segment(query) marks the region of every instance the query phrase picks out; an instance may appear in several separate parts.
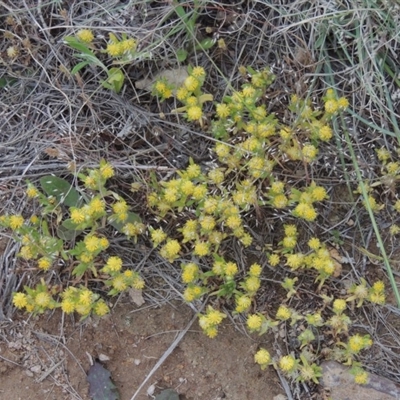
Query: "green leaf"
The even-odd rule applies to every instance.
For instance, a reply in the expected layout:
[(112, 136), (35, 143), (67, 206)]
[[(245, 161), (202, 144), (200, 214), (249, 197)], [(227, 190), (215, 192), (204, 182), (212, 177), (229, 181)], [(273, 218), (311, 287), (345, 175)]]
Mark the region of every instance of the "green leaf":
[(122, 230), (123, 228), (127, 223), (142, 222), (142, 221), (138, 214), (137, 214), (133, 212), (128, 212), (128, 216), (127, 220), (123, 222), (109, 220), (110, 224), (117, 230), (122, 233)]
[(70, 207), (75, 207), (79, 206), (81, 199), (79, 192), (72, 187), (69, 182), (61, 178), (55, 176), (49, 175), (50, 176), (45, 176), (40, 179), (40, 183), (44, 192), (49, 196), (53, 196), (60, 202)]
[(76, 65), (75, 66), (71, 71), (71, 74), (74, 75), (78, 72), (83, 68), (89, 64), (89, 62), (87, 61), (83, 61), (81, 62)]
[(74, 240), (81, 232), (82, 234), (82, 230), (71, 229), (64, 226), (64, 225), (65, 220), (62, 225), (57, 227), (57, 236), (61, 239), (65, 241), (69, 241)]
[(118, 68), (112, 67), (108, 72), (109, 78), (108, 76), (107, 82), (111, 84), (113, 86), (113, 90), (117, 93), (119, 93), (123, 85), (124, 81), (124, 75), (122, 71)]
[(84, 44), (81, 42), (76, 38), (71, 36), (68, 36), (64, 38), (64, 42), (74, 49), (79, 51), (85, 54), (95, 57), (94, 53)]
[(188, 52), (184, 49), (178, 49), (176, 53), (177, 57), (177, 59), (180, 63), (181, 62), (185, 61), (188, 55)]
[(215, 39), (211, 38), (208, 38), (204, 39), (197, 45), (195, 47), (196, 50), (207, 50), (213, 47), (216, 42)]
[(93, 400), (119, 400), (120, 398), (116, 387), (112, 381), (110, 372), (99, 362), (95, 361), (88, 371), (87, 381), (89, 382), (89, 394)]
[(73, 275), (79, 278), (82, 277), (87, 270), (87, 269), (91, 267), (91, 264), (89, 263), (80, 263), (77, 267), (76, 266), (72, 272), (72, 276)]

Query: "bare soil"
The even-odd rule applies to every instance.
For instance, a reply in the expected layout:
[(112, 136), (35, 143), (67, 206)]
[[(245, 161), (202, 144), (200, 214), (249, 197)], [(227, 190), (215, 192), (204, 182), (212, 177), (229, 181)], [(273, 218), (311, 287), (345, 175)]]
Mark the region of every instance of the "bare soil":
[[(169, 304), (159, 308), (143, 308), (137, 311), (132, 304), (117, 305), (111, 315), (99, 320), (92, 319), (81, 323), (75, 322), (69, 317), (63, 321), (59, 310), (51, 316), (20, 320), (3, 327), (0, 342), (0, 399), (55, 399), (90, 399), (86, 374), (90, 366), (90, 357), (106, 359), (103, 364), (109, 371), (119, 391), (121, 400), (129, 400), (157, 362), (192, 318), (194, 312), (184, 304)], [(260, 344), (253, 338), (247, 337), (240, 332), (228, 321), (221, 327), (220, 334), (214, 339), (206, 338), (195, 322), (172, 353), (148, 381), (135, 399), (149, 399), (148, 391), (155, 395), (165, 388), (175, 389), (180, 395), (180, 400), (255, 399), (272, 399), (283, 391), (273, 368), (262, 371), (253, 361), (254, 352)], [(264, 347), (271, 347), (265, 342)]]

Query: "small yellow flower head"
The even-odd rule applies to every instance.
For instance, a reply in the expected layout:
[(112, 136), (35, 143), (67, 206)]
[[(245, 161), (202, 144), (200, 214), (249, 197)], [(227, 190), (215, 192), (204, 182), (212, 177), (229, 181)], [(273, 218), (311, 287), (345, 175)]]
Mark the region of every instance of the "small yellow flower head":
[(236, 306), (235, 311), (239, 313), (241, 313), (247, 311), (251, 305), (251, 298), (245, 295), (243, 295), (241, 296), (236, 298)]
[(282, 371), (286, 373), (290, 373), (293, 372), (297, 365), (296, 361), (294, 357), (290, 355), (286, 355), (288, 356), (283, 356), (279, 361), (279, 367)]
[(22, 246), (20, 250), (19, 256), (20, 256), (26, 260), (29, 260), (33, 258), (34, 256), (34, 255), (30, 246), (26, 245), (27, 246)]
[(193, 76), (189, 76), (185, 79), (184, 83), (184, 87), (185, 86), (187, 90), (192, 92), (196, 90), (199, 86), (199, 80), (197, 79)]
[(237, 229), (237, 228), (241, 227), (242, 223), (241, 219), (239, 215), (232, 215), (228, 217), (226, 221), (226, 225), (233, 230)]
[(192, 76), (196, 78), (201, 78), (205, 77), (206, 74), (204, 68), (199, 66), (195, 66), (197, 67), (194, 67), (191, 73), (191, 77)]
[(142, 223), (136, 222), (132, 223), (128, 223), (126, 224), (122, 227), (122, 231), (128, 238), (132, 237), (135, 237), (140, 234), (144, 232), (145, 227)]
[(278, 265), (280, 261), (280, 258), (278, 254), (271, 254), (268, 259), (268, 261), (270, 265), (270, 266), (274, 267)]
[(205, 333), (207, 337), (211, 338), (211, 339), (216, 337), (218, 333), (218, 331), (217, 327), (213, 326), (208, 328), (203, 332)]
[(114, 176), (114, 170), (111, 164), (107, 163), (103, 163), (103, 165), (101, 165), (99, 169), (101, 177), (104, 179), (108, 179)]
[(122, 266), (122, 260), (120, 257), (116, 256), (112, 256), (110, 257), (109, 257), (105, 266), (105, 270), (108, 272), (117, 272), (121, 270)]
[(296, 253), (294, 254), (290, 254), (286, 256), (286, 264), (284, 265), (288, 265), (290, 268), (294, 270), (299, 268), (302, 266), (304, 259), (304, 255), (301, 253)]
[(121, 274), (121, 275), (116, 276), (112, 281), (111, 283), (113, 288), (121, 292), (127, 289), (127, 284), (124, 275)]
[(340, 315), (347, 307), (347, 304), (345, 300), (343, 299), (335, 299), (333, 303), (333, 310), (336, 314)]
[(305, 161), (309, 162), (315, 159), (318, 154), (318, 150), (315, 146), (311, 144), (306, 144), (302, 149), (302, 154), (304, 158)]
[(226, 276), (229, 277), (234, 277), (238, 272), (238, 268), (236, 263), (232, 262), (227, 262), (225, 265), (224, 271)]
[(85, 220), (85, 214), (83, 210), (78, 208), (71, 208), (70, 211), (71, 215), (71, 219), (73, 223), (78, 224), (76, 225), (83, 223)]
[(193, 194), (194, 188), (195, 186), (193, 182), (189, 180), (185, 179), (186, 180), (182, 180), (180, 190), (185, 196), (189, 196)]
[(94, 293), (87, 289), (83, 289), (85, 290), (82, 290), (79, 296), (79, 303), (86, 306), (90, 305), (93, 303)]
[(308, 247), (309, 245), (310, 249), (315, 250), (319, 249), (321, 246), (320, 240), (318, 238), (312, 237), (308, 242)]
[(169, 260), (174, 260), (178, 255), (181, 249), (181, 247), (178, 241), (177, 240), (169, 239), (165, 245), (161, 248), (160, 253), (161, 255)]
[(371, 301), (373, 303), (380, 305), (384, 305), (386, 301), (384, 293), (381, 293), (373, 291), (369, 296), (369, 301)]
[(90, 305), (76, 304), (75, 307), (75, 311), (79, 314), (83, 316), (85, 316), (89, 315), (91, 311), (91, 307)]
[(282, 243), (283, 247), (288, 249), (292, 249), (296, 246), (297, 242), (297, 238), (294, 236), (285, 236), (283, 239)]
[(30, 218), (30, 222), (35, 225), (39, 223), (39, 219), (36, 215), (32, 215)]
[(306, 316), (306, 320), (309, 325), (318, 327), (323, 325), (323, 319), (320, 313), (319, 312), (317, 313), (311, 314), (307, 314)]
[(230, 155), (230, 148), (227, 144), (223, 143), (217, 143), (215, 146), (215, 151), (218, 157), (221, 159), (225, 158)]
[(283, 305), (281, 305), (278, 309), (276, 314), (276, 318), (282, 321), (285, 321), (291, 318), (292, 314), (291, 310), (287, 307)]
[(105, 212), (105, 202), (99, 198), (97, 197), (96, 197), (92, 199), (88, 205), (88, 211), (90, 215), (92, 215), (101, 214)]
[(51, 300), (51, 298), (49, 294), (45, 292), (39, 292), (35, 297), (35, 304), (36, 304), (40, 307), (44, 307), (48, 306)]
[(367, 371), (360, 370), (362, 371), (359, 371), (355, 374), (354, 379), (355, 383), (360, 384), (358, 385), (363, 385), (367, 384), (369, 380), (369, 376)]
[(124, 48), (122, 44), (120, 43), (110, 43), (107, 45), (106, 52), (112, 57), (117, 57), (123, 55), (124, 51)]
[(260, 287), (261, 283), (259, 277), (255, 276), (251, 276), (247, 278), (244, 283), (245, 285), (246, 290), (250, 293), (255, 293)]
[(87, 235), (84, 239), (85, 246), (88, 252), (94, 253), (99, 250), (101, 249), (101, 243), (99, 238), (94, 235)]
[(109, 308), (106, 303), (102, 300), (99, 300), (95, 305), (93, 310), (96, 315), (101, 317), (109, 313)]
[(262, 267), (259, 264), (255, 263), (251, 265), (249, 271), (249, 275), (252, 276), (259, 277), (262, 271)]
[(28, 303), (26, 294), (24, 293), (19, 292), (13, 294), (13, 303), (16, 308), (21, 309), (25, 307)]
[(254, 361), (261, 366), (265, 366), (269, 364), (271, 361), (272, 360), (271, 357), (270, 353), (265, 349), (261, 348), (262, 349), (258, 350), (254, 357)]
[(143, 289), (145, 287), (145, 283), (143, 279), (139, 276), (136, 276), (134, 280), (133, 281), (131, 286), (136, 289), (139, 290)]
[(167, 234), (161, 229), (163, 228), (158, 228), (160, 229), (156, 229), (152, 230), (150, 234), (152, 242), (153, 242), (153, 246), (156, 247), (161, 243), (167, 238)]
[(9, 221), (9, 225), (12, 230), (16, 230), (20, 228), (21, 228), (24, 223), (24, 218), (20, 215), (11, 215)]
[(384, 293), (385, 289), (385, 287), (384, 282), (380, 281), (376, 281), (373, 285), (372, 287), (373, 291), (380, 293)]
[(279, 194), (273, 198), (273, 205), (275, 208), (282, 209), (286, 207), (288, 203), (288, 198), (283, 194)]
[(129, 211), (129, 207), (127, 204), (125, 200), (120, 200), (118, 201), (112, 205), (112, 209), (115, 214), (120, 214), (127, 213), (128, 209)]
[(217, 104), (216, 109), (217, 116), (222, 119), (224, 119), (228, 117), (230, 115), (231, 111), (230, 106), (226, 104)]
[(216, 224), (214, 217), (210, 216), (205, 216), (200, 218), (200, 224), (203, 230), (206, 231), (211, 231), (215, 228)]
[(187, 284), (187, 283), (191, 283), (197, 279), (199, 270), (198, 266), (194, 263), (190, 263), (183, 266), (182, 277), (182, 281)]
[(15, 46), (11, 46), (9, 47), (8, 47), (6, 51), (9, 58), (13, 58), (17, 57), (19, 52), (17, 47)]
[(226, 319), (226, 315), (223, 313), (219, 311), (214, 309), (210, 306), (207, 311), (207, 314), (208, 322), (211, 326), (220, 324), (225, 317)]
[(328, 197), (327, 193), (324, 187), (320, 186), (316, 186), (312, 189), (311, 193), (312, 199), (315, 201), (322, 201)]
[(126, 39), (121, 42), (121, 46), (122, 46), (124, 52), (133, 51), (136, 49), (137, 45), (137, 43), (135, 39), (131, 38), (127, 39)]
[(260, 329), (262, 325), (262, 317), (256, 314), (251, 314), (253, 315), (249, 315), (247, 319), (247, 327), (248, 327), (250, 331), (256, 331)]
[(86, 43), (90, 43), (94, 40), (94, 36), (91, 30), (89, 29), (81, 29), (76, 33), (76, 37), (82, 42)]
[(186, 87), (182, 86), (177, 90), (176, 95), (177, 99), (182, 102), (189, 96), (189, 93)]
[(195, 245), (193, 253), (194, 254), (201, 257), (204, 256), (208, 255), (210, 252), (210, 247), (208, 242), (197, 242)]
[(280, 181), (276, 181), (272, 183), (271, 188), (271, 192), (273, 192), (275, 194), (283, 194), (284, 190), (284, 182)]
[(349, 350), (354, 354), (356, 354), (366, 347), (365, 339), (361, 336), (359, 334), (355, 334), (357, 335), (354, 335), (349, 338), (348, 345)]
[(193, 196), (192, 194), (193, 199), (198, 200), (198, 201), (202, 200), (206, 197), (207, 193), (207, 186), (202, 184), (195, 186), (195, 187), (193, 191)]
[(186, 171), (186, 175), (189, 179), (193, 179), (198, 178), (201, 174), (201, 168), (199, 165), (195, 164), (191, 164), (187, 167)]
[(69, 314), (73, 313), (75, 310), (75, 304), (71, 299), (65, 298), (61, 303), (61, 308), (64, 313)]
[(200, 120), (202, 116), (202, 110), (200, 106), (192, 106), (188, 108), (187, 113), (187, 117), (188, 121), (193, 121)]
[(186, 106), (189, 107), (195, 106), (199, 105), (199, 102), (196, 96), (191, 96), (186, 99)]
[(311, 205), (304, 203), (299, 203), (295, 208), (293, 213), (294, 215), (304, 219), (311, 222), (315, 220), (317, 216), (317, 212), (315, 210)]
[(329, 126), (325, 125), (319, 129), (318, 134), (319, 139), (320, 139), (323, 141), (327, 141), (331, 139), (333, 134), (332, 131), (332, 130)]
[(46, 271), (51, 267), (52, 263), (51, 259), (47, 257), (43, 257), (38, 260), (38, 267), (43, 270)]
[(29, 198), (34, 198), (38, 196), (39, 194), (39, 192), (33, 185), (29, 184), (26, 193)]
[(219, 168), (214, 168), (208, 172), (208, 176), (212, 182), (213, 183), (217, 185), (222, 183), (224, 180), (225, 176), (223, 171)]
[(198, 222), (195, 220), (187, 220), (182, 229), (182, 233), (184, 237), (184, 240), (187, 241), (193, 240), (197, 238), (197, 232)]
[(281, 137), (284, 141), (287, 141), (291, 139), (293, 135), (293, 134), (292, 130), (288, 127), (285, 127), (281, 129), (279, 133)]
[(342, 110), (346, 109), (349, 105), (349, 101), (344, 97), (340, 97), (337, 101), (337, 104), (340, 110)]
[(329, 114), (333, 114), (338, 110), (339, 106), (338, 102), (337, 101), (332, 99), (333, 100), (330, 100), (326, 101), (325, 106), (325, 111)]
[(285, 225), (284, 226), (284, 232), (286, 236), (296, 236), (297, 234), (297, 229), (295, 225), (287, 224)]
[(387, 162), (390, 158), (391, 157), (390, 153), (386, 148), (382, 147), (378, 149), (377, 148), (376, 152), (378, 159), (382, 162)]

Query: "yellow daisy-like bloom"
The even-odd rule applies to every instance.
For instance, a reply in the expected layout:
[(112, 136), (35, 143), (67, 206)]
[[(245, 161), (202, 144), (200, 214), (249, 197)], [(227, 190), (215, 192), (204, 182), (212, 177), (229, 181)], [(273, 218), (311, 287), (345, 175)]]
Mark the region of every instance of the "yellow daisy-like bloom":
[(369, 380), (369, 376), (367, 372), (365, 371), (360, 371), (355, 374), (354, 379), (355, 383), (360, 384), (358, 385), (363, 385), (367, 384)]
[(241, 227), (242, 223), (241, 219), (239, 215), (232, 215), (228, 217), (226, 221), (226, 225), (233, 230), (237, 229), (237, 228)]
[(196, 90), (199, 86), (199, 80), (192, 76), (188, 76), (185, 80), (184, 82), (184, 86), (185, 86), (187, 90), (192, 92)]
[(205, 216), (200, 219), (200, 224), (202, 228), (206, 231), (211, 231), (215, 228), (216, 224), (214, 217), (210, 216)]
[(197, 106), (192, 106), (188, 108), (187, 113), (187, 117), (189, 121), (193, 121), (198, 120), (202, 117), (202, 111), (201, 107)]
[(33, 253), (31, 247), (26, 245), (21, 247), (19, 255), (26, 260), (29, 260), (33, 258)]
[(260, 329), (262, 325), (262, 317), (256, 314), (251, 314), (253, 315), (249, 315), (247, 319), (247, 326), (250, 330), (255, 331)]
[(282, 321), (288, 320), (291, 316), (292, 315), (291, 310), (287, 307), (283, 305), (281, 305), (278, 309), (276, 314), (276, 318)]
[(325, 125), (321, 127), (318, 132), (318, 137), (323, 141), (327, 141), (331, 139), (333, 134), (332, 135), (332, 130), (329, 126)]
[(342, 110), (346, 109), (349, 105), (349, 101), (344, 97), (340, 97), (337, 101), (338, 107)]
[(337, 101), (332, 99), (333, 100), (330, 100), (326, 101), (325, 106), (325, 111), (330, 114), (333, 114), (338, 110), (339, 106)]
[(28, 303), (26, 294), (21, 292), (19, 292), (13, 294), (13, 303), (16, 308), (21, 309), (25, 307)]
[(265, 349), (261, 348), (261, 349), (257, 351), (258, 352), (254, 355), (254, 359), (255, 363), (256, 363), (262, 366), (262, 365), (266, 365), (270, 363), (271, 361), (271, 356), (269, 352)]
[(251, 245), (253, 241), (253, 239), (250, 234), (246, 233), (244, 233), (240, 238), (240, 242), (245, 246), (243, 247), (247, 247)]
[(123, 263), (121, 258), (117, 256), (112, 256), (110, 257), (109, 257), (105, 266), (105, 268), (107, 271), (108, 272), (116, 272), (120, 271), (122, 267), (122, 263)]
[(223, 119), (228, 117), (230, 114), (231, 110), (229, 105), (225, 104), (218, 104), (216, 107), (216, 112), (218, 117)]
[(110, 43), (107, 45), (106, 52), (112, 57), (117, 57), (123, 55), (124, 51), (124, 49), (123, 45), (120, 44), (122, 43)]
[(99, 238), (93, 235), (87, 235), (84, 240), (85, 246), (87, 250), (88, 251), (92, 253), (96, 252), (97, 250), (101, 249), (101, 244)]
[(295, 247), (297, 243), (297, 238), (294, 236), (285, 236), (282, 242), (284, 248), (291, 249)]
[(166, 202), (171, 204), (177, 201), (178, 199), (178, 190), (174, 188), (166, 188), (164, 192), (164, 198)]
[(76, 33), (76, 37), (82, 42), (86, 43), (90, 43), (94, 40), (94, 36), (91, 30), (89, 29), (81, 29)]
[(203, 185), (198, 185), (194, 188), (192, 197), (196, 200), (202, 200), (206, 197), (207, 193), (207, 186)]
[(120, 200), (118, 201), (112, 205), (112, 209), (115, 214), (120, 214), (127, 213), (128, 209), (129, 211), (129, 207), (127, 204), (125, 200)]
[(297, 234), (297, 229), (295, 225), (290, 224), (286, 224), (285, 226), (284, 224), (284, 232), (286, 236), (296, 236)]
[(43, 257), (38, 260), (38, 267), (43, 270), (46, 271), (51, 267), (52, 263), (51, 259), (50, 259), (46, 257)]
[(39, 194), (38, 190), (32, 185), (29, 185), (26, 191), (27, 196), (30, 198), (34, 198), (38, 196)]
[(293, 134), (292, 130), (288, 127), (285, 127), (281, 129), (279, 133), (281, 137), (284, 141), (287, 141), (292, 138)]
[(207, 312), (208, 323), (212, 326), (213, 325), (217, 325), (221, 323), (222, 321), (226, 316), (225, 314), (217, 310), (215, 310), (211, 308), (209, 308)]
[(236, 263), (232, 262), (228, 262), (225, 264), (224, 271), (224, 272), (227, 277), (231, 277), (235, 276), (238, 272), (238, 268)]
[(189, 96), (189, 93), (186, 87), (182, 86), (177, 90), (176, 95), (177, 99), (182, 102)]
[(82, 253), (79, 257), (80, 261), (82, 261), (84, 263), (90, 263), (94, 258), (92, 254), (90, 253)]
[(284, 372), (289, 373), (293, 371), (296, 366), (296, 361), (293, 356), (289, 355), (285, 356), (283, 356), (279, 361), (279, 368)]
[(134, 223), (128, 223), (123, 226), (122, 231), (125, 235), (129, 238), (133, 236), (136, 236), (143, 232), (143, 228), (142, 224), (136, 222)]
[(72, 300), (68, 299), (64, 299), (61, 303), (61, 308), (64, 313), (69, 314), (73, 313), (75, 310), (75, 304)]
[(206, 242), (197, 242), (195, 245), (194, 249), (193, 254), (200, 256), (200, 257), (208, 255), (210, 252), (210, 247), (208, 243)]
[(97, 198), (93, 198), (88, 205), (88, 211), (90, 215), (104, 213), (105, 209), (105, 202), (99, 198), (95, 197)]
[(190, 302), (194, 301), (196, 298), (195, 294), (194, 293), (192, 288), (191, 287), (187, 287), (189, 288), (186, 288), (183, 294), (183, 297), (185, 301)]
[(40, 307), (44, 307), (48, 306), (51, 300), (51, 298), (49, 294), (45, 292), (40, 292), (42, 293), (38, 293), (35, 297), (35, 303)]
[(243, 295), (241, 296), (236, 298), (236, 306), (235, 311), (239, 313), (246, 312), (251, 305), (251, 298), (245, 295)]
[(167, 241), (167, 242), (163, 247), (164, 250), (166, 255), (170, 258), (175, 258), (173, 257), (177, 256), (181, 249), (181, 247), (178, 241), (176, 240), (171, 240), (171, 239)]
[(215, 214), (213, 213), (217, 210), (218, 204), (218, 203), (217, 199), (208, 197), (204, 202), (203, 208), (205, 213), (210, 214)]
[(363, 337), (362, 337), (358, 334), (351, 336), (348, 342), (348, 347), (351, 351), (352, 353), (356, 354), (360, 352), (365, 346), (365, 342)]
[(276, 208), (281, 209), (285, 208), (288, 204), (288, 198), (283, 194), (279, 194), (273, 198), (273, 206)]
[(99, 300), (95, 305), (93, 309), (94, 313), (98, 316), (103, 316), (109, 313), (109, 308), (105, 302), (101, 300)]
[(267, 113), (265, 107), (266, 106), (259, 106), (253, 111), (252, 115), (255, 120), (260, 121), (265, 118)]
[(190, 97), (186, 99), (186, 103), (187, 107), (197, 106), (198, 105), (198, 101), (197, 97), (193, 96), (190, 96)]
[(251, 265), (249, 271), (249, 275), (257, 277), (259, 277), (262, 271), (262, 267), (259, 264), (255, 263)]
[(85, 220), (85, 215), (83, 211), (83, 210), (76, 208), (72, 208), (70, 212), (71, 214), (71, 219), (73, 222), (74, 223), (78, 225), (79, 224), (83, 223)]
[(217, 185), (222, 183), (224, 180), (225, 176), (223, 171), (219, 168), (214, 168), (216, 169), (213, 169), (208, 172), (208, 176), (212, 182), (213, 183)]
[(109, 242), (107, 238), (103, 237), (101, 238), (100, 239), (100, 245), (103, 250), (104, 250), (109, 247)]
[(216, 337), (218, 333), (218, 331), (217, 327), (213, 326), (208, 328), (203, 332), (207, 335), (206, 336), (212, 339)]
[(194, 67), (191, 73), (191, 75), (197, 78), (201, 78), (205, 76), (205, 72), (204, 68), (200, 66), (195, 66), (197, 67)]
[(384, 305), (386, 300), (385, 297), (386, 296), (382, 293), (381, 293), (374, 292), (369, 295), (369, 300), (373, 303), (380, 305)]
[(261, 283), (259, 278), (255, 276), (251, 276), (245, 280), (245, 285), (246, 289), (248, 292), (253, 293), (257, 291), (260, 287)]
[(230, 148), (227, 144), (223, 143), (217, 143), (214, 149), (218, 157), (221, 159), (225, 158), (230, 155)]
[(139, 290), (143, 289), (145, 287), (145, 283), (143, 279), (141, 277), (137, 276), (132, 283), (132, 285), (131, 286), (136, 289)]
[(303, 261), (304, 259), (304, 255), (301, 253), (297, 253), (293, 254), (290, 254), (286, 256), (286, 264), (284, 265), (288, 265), (291, 269), (295, 270), (302, 266)]
[(319, 249), (321, 245), (320, 240), (318, 238), (312, 237), (308, 242), (308, 247), (309, 245), (310, 249), (315, 250)]
[(254, 87), (250, 85), (247, 85), (243, 88), (242, 93), (245, 98), (253, 97), (256, 92), (255, 88)]
[(93, 300), (93, 294), (90, 290), (86, 289), (82, 291), (79, 296), (79, 302), (84, 305), (86, 306), (92, 304)]
[(164, 232), (162, 228), (160, 228), (151, 231), (151, 239), (155, 247), (157, 246), (167, 238), (167, 234)]
[(193, 179), (198, 178), (201, 174), (201, 168), (199, 165), (195, 164), (191, 164), (187, 167), (186, 171), (186, 174), (189, 179)]
[(278, 265), (280, 261), (280, 257), (276, 254), (271, 254), (268, 259), (269, 264), (273, 267), (277, 266)]
[(220, 245), (225, 238), (226, 238), (226, 234), (223, 233), (219, 231), (211, 231), (213, 232), (209, 233), (208, 239), (209, 243), (216, 245)]
[(302, 154), (304, 158), (307, 162), (311, 161), (315, 159), (318, 153), (318, 149), (313, 145), (309, 144), (307, 145), (305, 145), (302, 149)]
[(193, 194), (194, 188), (195, 186), (193, 182), (189, 180), (186, 179), (182, 181), (180, 189), (183, 194), (187, 196), (189, 196)]
[(30, 217), (30, 222), (35, 225), (39, 222), (39, 218), (35, 215), (34, 215)]
[(190, 283), (197, 279), (198, 271), (199, 271), (198, 266), (194, 263), (191, 263), (184, 265), (182, 275), (182, 281), (187, 284), (188, 283)]
[(125, 279), (126, 278), (122, 275), (118, 275), (113, 279), (111, 283), (113, 288), (114, 288), (119, 291), (123, 291), (127, 289), (127, 285)]
[(90, 305), (88, 306), (80, 304), (77, 304), (75, 307), (75, 311), (79, 314), (83, 316), (85, 316), (89, 315), (91, 311), (91, 307)]
[(284, 182), (278, 181), (276, 181), (272, 183), (271, 187), (271, 191), (276, 194), (282, 194), (284, 191)]
[(345, 300), (343, 299), (335, 299), (333, 303), (333, 310), (336, 314), (340, 314), (347, 308), (347, 304)]
[(107, 163), (106, 163), (100, 167), (100, 174), (102, 178), (107, 179), (108, 179), (114, 176), (114, 170), (111, 164)]
[(15, 230), (21, 228), (24, 223), (24, 218), (20, 215), (11, 215), (9, 221), (9, 225), (12, 230)]
[(385, 291), (385, 286), (384, 282), (380, 281), (377, 281), (373, 284), (372, 289), (377, 292), (382, 293)]
[(319, 186), (315, 186), (312, 190), (311, 195), (314, 201), (322, 201), (328, 197), (327, 193), (324, 187)]
[(124, 52), (132, 51), (136, 49), (137, 45), (136, 39), (130, 38), (122, 41), (121, 44), (123, 48)]

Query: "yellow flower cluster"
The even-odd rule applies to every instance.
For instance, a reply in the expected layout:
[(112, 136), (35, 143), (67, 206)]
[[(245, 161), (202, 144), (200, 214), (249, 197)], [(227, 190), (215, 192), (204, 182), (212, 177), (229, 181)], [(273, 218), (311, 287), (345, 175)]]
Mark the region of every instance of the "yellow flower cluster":
[(118, 40), (114, 34), (110, 34), (110, 43), (107, 45), (106, 52), (109, 56), (114, 57), (120, 57), (124, 55), (129, 53), (133, 53), (136, 49), (137, 47), (137, 43), (135, 39), (131, 38), (126, 38), (120, 41)]
[(199, 324), (204, 332), (208, 337), (213, 338), (217, 336), (218, 332), (218, 326), (223, 320), (226, 316), (225, 314), (219, 311), (214, 309), (212, 306), (208, 306), (205, 314), (199, 316)]
[(92, 31), (89, 29), (81, 29), (76, 33), (76, 37), (82, 42), (90, 44), (94, 39), (94, 36)]
[(162, 101), (172, 97), (173, 93), (173, 88), (164, 77), (156, 81), (153, 86), (153, 95), (155, 95)]

